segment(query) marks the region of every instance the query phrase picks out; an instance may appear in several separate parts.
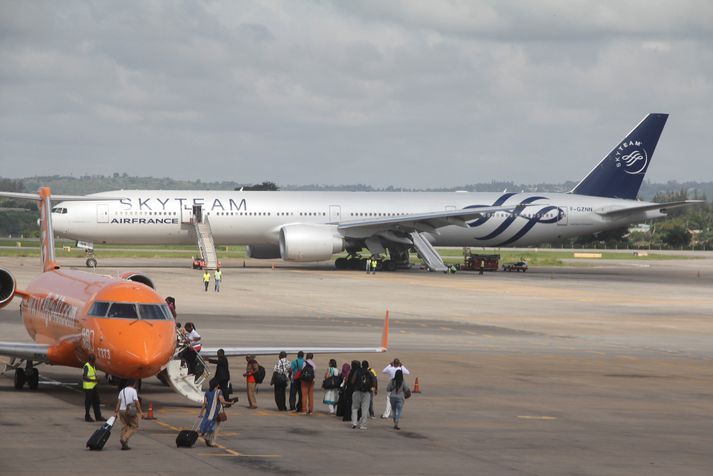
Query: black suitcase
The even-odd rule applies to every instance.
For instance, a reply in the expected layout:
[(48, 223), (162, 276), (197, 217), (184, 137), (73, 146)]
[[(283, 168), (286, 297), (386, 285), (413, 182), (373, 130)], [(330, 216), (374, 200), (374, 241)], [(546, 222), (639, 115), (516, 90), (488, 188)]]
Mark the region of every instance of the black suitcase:
[(92, 450), (102, 450), (105, 444), (108, 440), (111, 434), (111, 430), (115, 421), (115, 417), (111, 417), (98, 429), (94, 432), (86, 443), (86, 447)]
[(198, 433), (195, 429), (199, 422), (202, 417), (199, 417), (197, 421), (194, 424), (191, 430), (181, 430), (178, 435), (176, 439), (176, 446), (180, 448), (180, 447), (191, 448), (196, 442), (198, 438)]

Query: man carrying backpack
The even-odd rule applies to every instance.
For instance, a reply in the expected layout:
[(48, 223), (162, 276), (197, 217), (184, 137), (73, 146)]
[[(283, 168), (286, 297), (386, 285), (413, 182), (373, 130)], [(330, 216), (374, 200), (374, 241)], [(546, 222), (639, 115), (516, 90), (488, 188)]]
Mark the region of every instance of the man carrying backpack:
[(297, 358), (290, 363), (290, 377), (291, 375), (289, 401), (290, 411), (299, 412), (304, 408), (303, 406), (301, 388), (301, 371), (304, 364), (304, 352), (300, 350), (297, 354)]
[(247, 391), (248, 402), (249, 404), (248, 408), (253, 409), (257, 409), (256, 396), (256, 389), (258, 374), (260, 370), (260, 366), (256, 360), (254, 355), (247, 355), (246, 358), (247, 363), (246, 372), (242, 375), (246, 377)]
[[(354, 372), (352, 376), (352, 385), (354, 389), (352, 396), (352, 405), (351, 409), (352, 423), (352, 429), (356, 429), (358, 424), (359, 429), (363, 430), (367, 430), (367, 421), (369, 413), (369, 405), (371, 401), (371, 391), (374, 386), (374, 378), (369, 369), (369, 362), (365, 360), (361, 362), (361, 367), (358, 372)], [(361, 410), (360, 419), (359, 412)]]
[(301, 413), (305, 415), (311, 415), (314, 410), (314, 383), (316, 368), (316, 366), (313, 360), (313, 353), (307, 353), (301, 373), (301, 384), (302, 404)]

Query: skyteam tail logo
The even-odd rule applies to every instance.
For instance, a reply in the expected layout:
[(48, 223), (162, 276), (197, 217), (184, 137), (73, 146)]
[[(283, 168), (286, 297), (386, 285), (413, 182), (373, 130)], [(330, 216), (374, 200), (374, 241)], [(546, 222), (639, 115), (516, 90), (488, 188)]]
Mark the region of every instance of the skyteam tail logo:
[(633, 175), (641, 174), (645, 173), (646, 168), (648, 164), (648, 156), (646, 150), (643, 146), (641, 141), (627, 141), (617, 148), (615, 157), (616, 167), (621, 168), (625, 173)]

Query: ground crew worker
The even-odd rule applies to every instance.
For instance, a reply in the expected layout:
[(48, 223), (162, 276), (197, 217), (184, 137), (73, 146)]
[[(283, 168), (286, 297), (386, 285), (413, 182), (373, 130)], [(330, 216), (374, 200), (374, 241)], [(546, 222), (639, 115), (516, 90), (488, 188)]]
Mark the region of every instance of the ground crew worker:
[(372, 257), (371, 260), (371, 273), (374, 274), (376, 273), (378, 263), (376, 257)]
[(91, 417), (89, 411), (91, 406), (93, 410), (96, 421), (107, 421), (101, 414), (100, 403), (97, 386), (97, 374), (95, 364), (96, 358), (94, 354), (89, 354), (87, 361), (84, 365), (83, 369), (82, 386), (85, 396), (85, 422), (91, 422), (95, 421)]
[(366, 274), (367, 273), (368, 275), (371, 271), (371, 265), (372, 261), (371, 258), (367, 258), (365, 261)]
[(205, 290), (205, 292), (207, 292), (210, 280), (210, 274), (208, 270), (206, 269), (204, 269), (203, 277), (203, 281)]
[[(222, 271), (218, 268), (217, 268), (214, 274), (214, 279), (215, 283), (214, 290), (216, 292), (220, 292), (220, 288), (222, 277)], [(225, 389), (221, 388), (225, 394)]]

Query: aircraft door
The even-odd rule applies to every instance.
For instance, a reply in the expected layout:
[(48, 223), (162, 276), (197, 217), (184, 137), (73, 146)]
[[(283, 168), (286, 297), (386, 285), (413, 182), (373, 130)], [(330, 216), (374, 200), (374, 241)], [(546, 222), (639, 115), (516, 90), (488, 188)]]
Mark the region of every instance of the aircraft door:
[(193, 211), (191, 207), (184, 205), (181, 210), (181, 223), (184, 224), (188, 224), (192, 223), (193, 213)]
[(340, 223), (341, 221), (341, 207), (337, 205), (330, 205), (329, 208), (329, 215), (330, 223)]
[(108, 223), (109, 221), (109, 209), (108, 211), (109, 206), (106, 204), (98, 204), (97, 207), (97, 223)]
[(202, 206), (200, 205), (193, 205), (192, 212), (196, 223), (203, 223), (203, 213)]
[(558, 227), (559, 226), (566, 226), (568, 223), (568, 218), (567, 207), (565, 206), (560, 206), (562, 207), (558, 207), (559, 218), (557, 222)]

